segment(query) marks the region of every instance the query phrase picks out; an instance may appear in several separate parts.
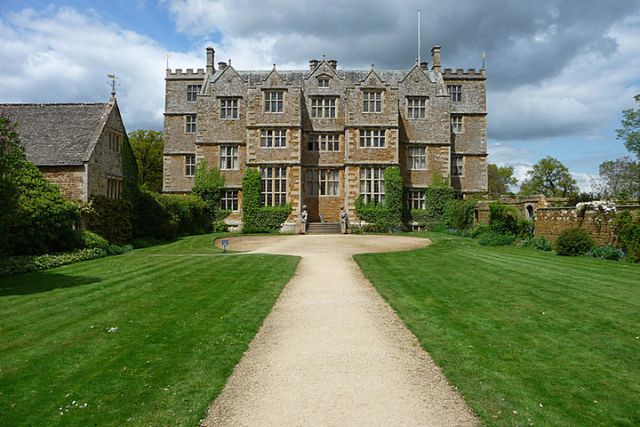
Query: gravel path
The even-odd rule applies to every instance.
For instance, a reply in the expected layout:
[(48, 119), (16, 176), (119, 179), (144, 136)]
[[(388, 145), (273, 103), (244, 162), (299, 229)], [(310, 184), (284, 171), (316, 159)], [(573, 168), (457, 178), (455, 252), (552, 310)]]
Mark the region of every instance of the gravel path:
[(285, 288), (277, 302), (203, 422), (204, 426), (455, 426), (479, 425), (462, 399), (449, 385), (441, 372), (392, 310), (363, 276), (351, 256), (356, 253), (402, 250), (424, 247), (429, 240), (410, 237), (338, 235), (308, 235), (296, 236), (231, 238), (229, 248), (235, 250), (296, 255), (302, 258), (295, 275)]

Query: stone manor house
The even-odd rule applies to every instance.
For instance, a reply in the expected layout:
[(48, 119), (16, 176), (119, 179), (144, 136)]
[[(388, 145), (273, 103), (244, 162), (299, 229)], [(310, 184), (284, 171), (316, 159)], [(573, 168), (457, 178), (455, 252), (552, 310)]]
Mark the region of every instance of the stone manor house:
[(356, 222), (355, 203), (359, 196), (366, 202), (384, 202), (383, 170), (388, 166), (400, 166), (407, 191), (410, 208), (424, 208), (424, 189), (431, 184), (434, 172), (440, 172), (463, 197), (487, 193), (486, 79), (484, 70), (441, 69), (441, 47), (432, 48), (431, 66), (423, 62), (408, 70), (340, 70), (335, 60), (310, 60), (308, 70), (284, 71), (273, 69), (269, 71), (237, 71), (230, 63), (220, 62), (214, 67), (214, 48), (206, 48), (206, 69), (166, 70), (165, 138), (163, 192), (182, 193), (191, 191), (197, 163), (203, 160), (223, 171), (227, 188), (222, 201), (223, 207), (233, 211), (227, 221), (232, 224), (241, 222), (242, 178), (246, 167), (258, 167), (262, 177), (262, 199), (264, 204), (274, 206), (290, 203), (293, 209), (287, 223), (290, 229), (295, 225), (303, 205), (307, 206), (310, 221), (337, 222), (341, 204), (345, 206), (351, 220)]

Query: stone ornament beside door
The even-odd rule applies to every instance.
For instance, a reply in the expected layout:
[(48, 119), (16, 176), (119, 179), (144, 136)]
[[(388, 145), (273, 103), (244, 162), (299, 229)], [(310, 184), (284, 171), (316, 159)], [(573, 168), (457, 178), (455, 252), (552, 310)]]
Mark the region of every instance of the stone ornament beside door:
[(307, 209), (306, 205), (303, 205), (300, 217), (301, 224), (300, 231), (301, 234), (306, 234), (308, 216)]

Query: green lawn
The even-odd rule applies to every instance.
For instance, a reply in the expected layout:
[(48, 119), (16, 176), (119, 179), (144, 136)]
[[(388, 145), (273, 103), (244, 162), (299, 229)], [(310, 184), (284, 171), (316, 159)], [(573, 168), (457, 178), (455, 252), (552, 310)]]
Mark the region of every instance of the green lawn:
[(400, 253), (360, 255), (355, 258), (365, 274), (413, 332), (486, 425), (551, 425), (555, 426), (640, 425), (640, 266), (583, 257), (566, 258), (530, 249), (511, 247), (492, 248), (482, 247), (470, 239), (431, 234), (435, 244), (422, 250)]
[(196, 425), (222, 387), (297, 266), (298, 258), (281, 256), (223, 254), (212, 246), (212, 234), (185, 238), (173, 243), (135, 251), (130, 254), (74, 264), (47, 271), (0, 279), (0, 425), (69, 426), (110, 425), (163, 426)]

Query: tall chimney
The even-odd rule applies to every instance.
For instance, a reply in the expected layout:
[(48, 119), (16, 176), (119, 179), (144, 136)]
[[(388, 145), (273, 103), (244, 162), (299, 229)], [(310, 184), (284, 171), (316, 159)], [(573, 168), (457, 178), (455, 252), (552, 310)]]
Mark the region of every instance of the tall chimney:
[(327, 61), (330, 66), (334, 69), (338, 68), (337, 67), (337, 60), (329, 60)]
[(206, 50), (206, 55), (207, 59), (206, 66), (206, 72), (209, 74), (213, 74), (215, 70), (214, 65), (214, 58), (215, 52), (213, 48), (211, 47), (207, 47)]
[(439, 46), (435, 46), (431, 49), (432, 57), (432, 69), (438, 71), (440, 71), (441, 67), (441, 47)]
[(225, 69), (226, 69), (227, 65), (227, 63), (225, 62), (218, 62), (218, 69), (221, 71)]
[(318, 65), (318, 60), (314, 59), (313, 59), (309, 61), (310, 70), (314, 70)]

